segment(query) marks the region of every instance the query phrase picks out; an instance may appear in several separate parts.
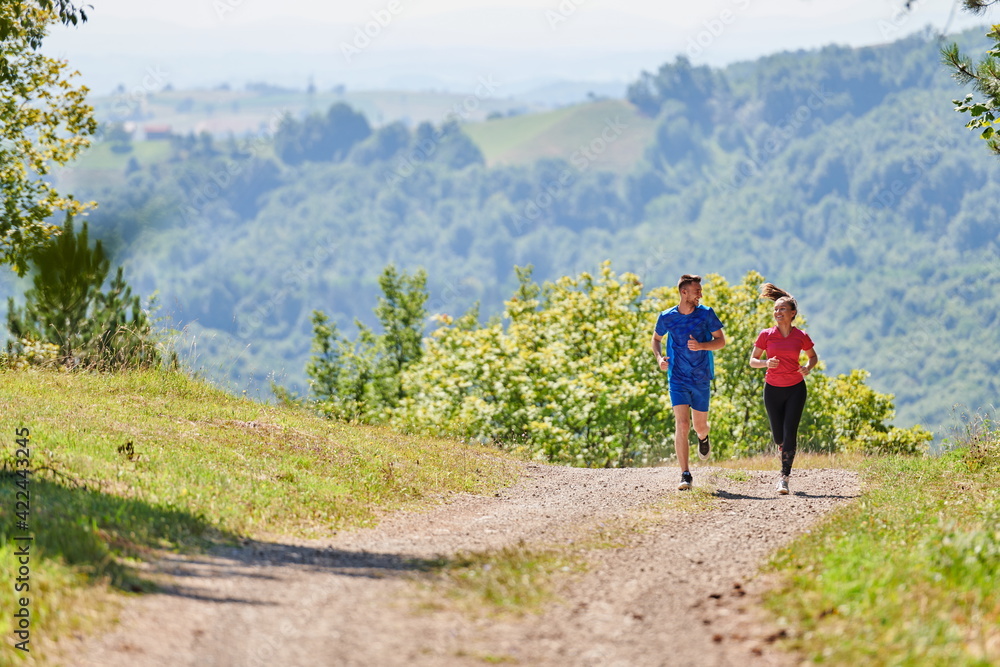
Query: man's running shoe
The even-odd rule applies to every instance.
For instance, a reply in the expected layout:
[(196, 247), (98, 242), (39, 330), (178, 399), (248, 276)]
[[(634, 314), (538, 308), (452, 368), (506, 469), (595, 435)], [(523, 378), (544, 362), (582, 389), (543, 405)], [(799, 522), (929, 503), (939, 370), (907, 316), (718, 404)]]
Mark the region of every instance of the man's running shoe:
[(777, 492), (782, 495), (786, 495), (790, 493), (789, 492), (788, 477), (783, 475), (780, 479), (777, 485)]
[(699, 445), (698, 450), (700, 459), (705, 460), (709, 458), (711, 450), (709, 436), (707, 436), (703, 439), (699, 438)]
[(688, 471), (684, 471), (681, 476), (681, 481), (678, 487), (679, 490), (686, 490), (691, 488), (693, 480), (692, 474)]

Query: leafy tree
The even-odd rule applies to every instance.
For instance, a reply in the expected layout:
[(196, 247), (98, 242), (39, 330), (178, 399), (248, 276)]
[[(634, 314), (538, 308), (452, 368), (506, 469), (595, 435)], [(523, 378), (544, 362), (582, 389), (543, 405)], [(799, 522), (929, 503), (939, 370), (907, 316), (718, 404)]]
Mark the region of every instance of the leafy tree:
[[(942, 48), (942, 59), (952, 70), (953, 77), (963, 85), (971, 84), (982, 99), (977, 100), (972, 93), (967, 94), (963, 100), (953, 100), (957, 111), (970, 114), (971, 120), (966, 124), (967, 128), (981, 130), (981, 138), (985, 140), (990, 150), (994, 153), (1000, 155), (1000, 137), (996, 136), (994, 126), (1000, 116), (1000, 25), (993, 25), (991, 31), (986, 34), (994, 43), (993, 48), (988, 49), (978, 64), (973, 64), (972, 60), (961, 53), (957, 44), (953, 43)], [(996, 4), (998, 0), (963, 0), (964, 8), (974, 14), (983, 14), (992, 5)]]
[(325, 116), (317, 114), (310, 115), (300, 122), (287, 115), (280, 124), (275, 136), (275, 149), (280, 158), (288, 165), (297, 165), (307, 161), (321, 162), (343, 160), (354, 145), (366, 139), (373, 132), (365, 116), (343, 103), (336, 103), (330, 107)]
[(923, 453), (934, 436), (920, 425), (905, 429), (888, 425), (894, 416), (893, 396), (879, 393), (864, 384), (870, 373), (856, 368), (849, 373), (831, 377), (821, 373), (809, 376), (809, 403), (801, 425), (803, 449), (829, 452), (856, 451), (868, 454), (898, 454), (911, 455)]
[(60, 234), (33, 252), (29, 262), (34, 266), (33, 287), (25, 293), (26, 302), (23, 308), (16, 308), (13, 298), (8, 299), (8, 328), (12, 336), (9, 351), (16, 354), (32, 343), (50, 343), (58, 346), (58, 360), (63, 366), (105, 369), (157, 365), (162, 358), (152, 336), (152, 325), (137, 296), (132, 294), (120, 266), (107, 291), (101, 290), (108, 275), (110, 264), (100, 241), (90, 247), (86, 222), (78, 234), (74, 232), (73, 221), (68, 219)]
[(381, 355), (379, 341), (367, 327), (356, 322), (360, 333), (353, 344), (342, 336), (337, 328), (322, 311), (314, 311), (312, 319), (314, 335), (311, 358), (306, 370), (310, 380), (310, 392), (319, 410), (328, 417), (350, 421), (372, 422), (378, 421), (381, 405), (376, 368)]
[(709, 101), (713, 95), (725, 95), (728, 91), (727, 84), (721, 75), (706, 66), (693, 67), (686, 56), (678, 56), (674, 63), (665, 63), (659, 69), (656, 75), (644, 71), (638, 80), (629, 86), (626, 93), (627, 99), (649, 116), (656, 116), (668, 100), (679, 101), (687, 116), (693, 123), (709, 126), (712, 120), (712, 115), (708, 106)]
[(0, 215), (0, 256), (22, 276), (27, 269), (27, 253), (34, 247), (43, 242), (57, 229), (48, 220), (57, 209), (73, 214), (86, 208), (81, 202), (60, 195), (45, 178), (52, 164), (67, 164), (86, 146), (97, 127), (90, 106), (85, 103), (86, 87), (73, 87), (70, 80), (76, 73), (66, 73), (67, 63), (43, 56), (38, 50), (48, 27), (55, 22), (72, 23), (87, 19), (85, 13), (69, 2), (40, 0), (36, 2), (0, 2), (0, 129), (0, 196), (3, 200)]
[[(447, 432), (525, 450), (549, 461), (589, 466), (620, 466), (653, 461), (672, 454), (673, 416), (664, 374), (655, 369), (647, 346), (657, 312), (676, 298), (673, 289), (655, 288), (643, 296), (641, 283), (635, 274), (616, 275), (606, 261), (597, 277), (584, 273), (539, 287), (530, 281), (530, 270), (518, 269), (519, 291), (506, 303), (507, 328), (497, 319), (479, 328), (474, 310), (456, 320), (444, 314), (421, 359), (402, 375), (406, 396), (394, 412), (395, 423), (408, 429)], [(705, 304), (715, 307), (725, 325), (730, 345), (716, 356), (712, 419), (717, 457), (756, 454), (770, 449), (770, 433), (762, 405), (763, 373), (749, 367), (750, 347), (760, 329), (769, 326), (769, 302), (757, 298), (764, 277), (751, 271), (740, 285), (730, 286), (719, 276), (708, 276)], [(803, 449), (883, 451), (909, 454), (920, 450), (932, 436), (923, 429), (890, 429), (884, 422), (892, 417), (892, 397), (864, 387), (864, 371), (832, 379), (815, 372), (808, 411), (817, 414), (803, 425)]]
[(358, 164), (366, 166), (380, 160), (388, 160), (409, 147), (411, 140), (410, 132), (406, 124), (400, 121), (396, 121), (378, 129), (369, 137), (353, 148), (351, 157), (352, 161)]
[(346, 339), (322, 311), (314, 311), (312, 318), (314, 336), (312, 348), (313, 355), (306, 367), (312, 396), (321, 412), (333, 418), (366, 422), (378, 422), (384, 419), (386, 410), (396, 406), (403, 396), (399, 378), (402, 372), (420, 357), (426, 298), (426, 273), (420, 270), (412, 276), (398, 273), (393, 265), (388, 265), (378, 280), (383, 293), (374, 311), (382, 326), (383, 333), (378, 335), (359, 321), (354, 322), (360, 333), (353, 342)]
[[(387, 161), (354, 162), (363, 145), (354, 146), (349, 161), (305, 163), (300, 169), (260, 170), (279, 177), (239, 182), (257, 170), (219, 142), (222, 155), (203, 156), (197, 136), (186, 163), (143, 163), (141, 172), (124, 179), (113, 173), (76, 195), (102, 202), (89, 217), (91, 234), (135, 256), (181, 318), (236, 335), (249, 313), (271, 315), (251, 332), (253, 345), (234, 363), (223, 363), (223, 346), (209, 352), (231, 380), (253, 375), (265, 385), (267, 369), (294, 367), (289, 383), (304, 383), (312, 331), (308, 324), (313, 304), (337, 303), (337, 322), (345, 330), (355, 316), (379, 332), (372, 308), (380, 294), (377, 276), (392, 258), (417, 256), (435, 271), (429, 279), (429, 310), (457, 316), (478, 301), (485, 319), (500, 312), (517, 285), (513, 264), (532, 264), (539, 284), (608, 258), (652, 282), (666, 281), (674, 259), (739, 278), (751, 267), (797, 289), (829, 372), (846, 373), (862, 358), (873, 388), (894, 394), (900, 425), (922, 422), (943, 434), (953, 418), (952, 405), (988, 406), (1000, 389), (1000, 344), (995, 344), (1000, 300), (1000, 248), (995, 211), (997, 173), (986, 150), (969, 156), (940, 102), (956, 86), (941, 63), (940, 48), (924, 34), (862, 50), (839, 47), (781, 54), (717, 69), (732, 91), (713, 86), (708, 106), (717, 122), (703, 129), (687, 118), (691, 150), (661, 150), (679, 140), (684, 101), (668, 99), (654, 122), (631, 123), (614, 148), (639, 151), (650, 124), (659, 125), (642, 170), (609, 174), (599, 161), (583, 165), (572, 153), (597, 135), (585, 123), (559, 129), (576, 137), (561, 159), (449, 169), (440, 128), (425, 123), (412, 130), (410, 142)], [(187, 200), (199, 213), (180, 226), (170, 202)], [(980, 29), (958, 37), (960, 45), (980, 38)], [(271, 155), (261, 136), (255, 160)], [(387, 187), (386, 172), (399, 172), (395, 187)], [(295, 233), (286, 233), (289, 218), (296, 220)], [(397, 127), (380, 139), (406, 134)], [(956, 368), (955, 359), (978, 359)], [(267, 261), (249, 262), (264, 250)]]
[(389, 265), (384, 270), (378, 281), (383, 294), (379, 299), (375, 312), (384, 332), (382, 338), (384, 346), (384, 375), (396, 388), (386, 397), (392, 405), (403, 396), (402, 389), (398, 385), (398, 378), (407, 367), (419, 359), (422, 353), (421, 345), (427, 313), (424, 307), (428, 297), (426, 289), (426, 274), (422, 269), (412, 276), (398, 273), (393, 265)]
[(530, 281), (531, 269), (518, 269), (519, 288), (506, 304), (507, 330), (498, 320), (476, 328), (474, 311), (456, 320), (443, 315), (421, 360), (403, 375), (406, 397), (395, 414), (399, 424), (415, 429), (442, 430), (514, 447), (525, 447), (537, 456), (551, 461), (589, 466), (623, 466), (663, 454), (662, 446), (673, 425), (664, 377), (651, 366), (648, 342), (654, 301), (642, 298), (642, 286), (635, 274), (616, 275), (606, 261), (597, 277), (585, 273), (540, 287)]
[(434, 156), (435, 161), (445, 164), (452, 169), (462, 169), (470, 165), (483, 164), (485, 160), (480, 150), (470, 138), (462, 132), (458, 123), (454, 121), (450, 121), (441, 126), (437, 140), (439, 145)]
[[(772, 302), (758, 298), (765, 278), (751, 270), (739, 285), (730, 286), (719, 276), (712, 276), (703, 303), (716, 309), (725, 325), (727, 338), (731, 343), (724, 352), (716, 355), (716, 377), (713, 395), (712, 428), (725, 434), (721, 452), (731, 455), (751, 455), (771, 450), (771, 435), (762, 402), (764, 373), (749, 367), (748, 360), (753, 342), (760, 330), (773, 326), (771, 315)], [(888, 425), (894, 417), (893, 396), (879, 393), (864, 384), (870, 373), (859, 369), (834, 377), (824, 375), (822, 361), (820, 366), (807, 377), (808, 403), (800, 428), (800, 442), (803, 450), (827, 452), (858, 451), (869, 453), (915, 454), (923, 452), (933, 435), (921, 426), (903, 429)], [(799, 315), (795, 325), (807, 329), (806, 321)]]
[[(69, 0), (42, 0), (22, 2), (6, 0), (1, 5), (5, 10), (9, 8), (14, 11), (0, 13), (0, 41), (6, 40), (9, 35), (20, 30), (25, 30), (29, 40), (29, 45), (34, 49), (39, 48), (46, 33), (47, 23), (25, 24), (20, 23), (25, 8), (30, 9), (36, 7), (46, 12), (53, 13), (58, 21), (66, 25), (76, 25), (87, 20), (87, 16), (84, 10), (85, 6), (78, 7)], [(0, 70), (8, 71), (0, 64)]]

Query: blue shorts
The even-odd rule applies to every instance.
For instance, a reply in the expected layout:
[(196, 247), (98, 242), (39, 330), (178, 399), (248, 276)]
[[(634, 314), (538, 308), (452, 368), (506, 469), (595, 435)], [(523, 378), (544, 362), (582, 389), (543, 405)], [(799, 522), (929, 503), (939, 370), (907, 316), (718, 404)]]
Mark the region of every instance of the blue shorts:
[(671, 382), (669, 389), (672, 406), (688, 405), (694, 410), (701, 412), (709, 412), (710, 382), (706, 382), (702, 385), (698, 386), (693, 386)]

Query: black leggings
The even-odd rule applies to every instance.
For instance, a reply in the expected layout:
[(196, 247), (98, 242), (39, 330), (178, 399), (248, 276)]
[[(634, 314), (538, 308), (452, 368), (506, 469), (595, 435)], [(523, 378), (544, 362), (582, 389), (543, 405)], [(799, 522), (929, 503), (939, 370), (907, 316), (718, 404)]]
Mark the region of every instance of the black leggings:
[(788, 387), (778, 387), (765, 383), (763, 395), (765, 407), (767, 412), (774, 441), (781, 449), (781, 475), (790, 475), (797, 446), (797, 431), (803, 412), (807, 396), (806, 383), (803, 381)]

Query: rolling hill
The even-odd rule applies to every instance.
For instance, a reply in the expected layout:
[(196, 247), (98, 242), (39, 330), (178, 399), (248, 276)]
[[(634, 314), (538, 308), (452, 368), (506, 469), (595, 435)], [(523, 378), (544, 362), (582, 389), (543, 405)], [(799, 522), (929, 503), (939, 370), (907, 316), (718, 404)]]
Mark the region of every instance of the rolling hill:
[[(940, 64), (936, 43), (917, 37), (877, 47), (784, 53), (719, 70), (673, 61), (630, 86), (629, 100), (599, 100), (554, 110), (464, 122), (456, 136), (438, 124), (419, 129), (372, 122), (372, 134), (338, 159), (291, 163), (283, 160), (280, 135), (256, 135), (249, 146), (223, 136), (192, 142), (133, 142), (131, 152), (116, 153), (102, 144), (57, 178), (81, 197), (101, 202), (90, 217), (93, 233), (104, 237), (140, 294), (158, 293), (166, 320), (179, 330), (193, 364), (223, 383), (267, 393), (268, 377), (304, 392), (312, 309), (323, 309), (350, 335), (355, 318), (372, 325), (378, 275), (388, 262), (405, 271), (428, 269), (429, 311), (459, 313), (478, 302), (483, 318), (499, 314), (516, 286), (513, 266), (532, 264), (539, 282), (594, 269), (606, 258), (620, 271), (635, 271), (647, 285), (672, 284), (682, 272), (719, 273), (733, 282), (752, 269), (795, 293), (830, 373), (867, 368), (875, 390), (896, 395), (899, 426), (920, 422), (944, 436), (964, 411), (987, 410), (995, 398), (1000, 346), (993, 323), (1000, 269), (994, 194), (1000, 178), (996, 163), (955, 116), (950, 100), (961, 93)], [(235, 96), (219, 90), (212, 113), (232, 112)], [(174, 109), (186, 93), (166, 95)], [(187, 118), (209, 113), (195, 104)]]

